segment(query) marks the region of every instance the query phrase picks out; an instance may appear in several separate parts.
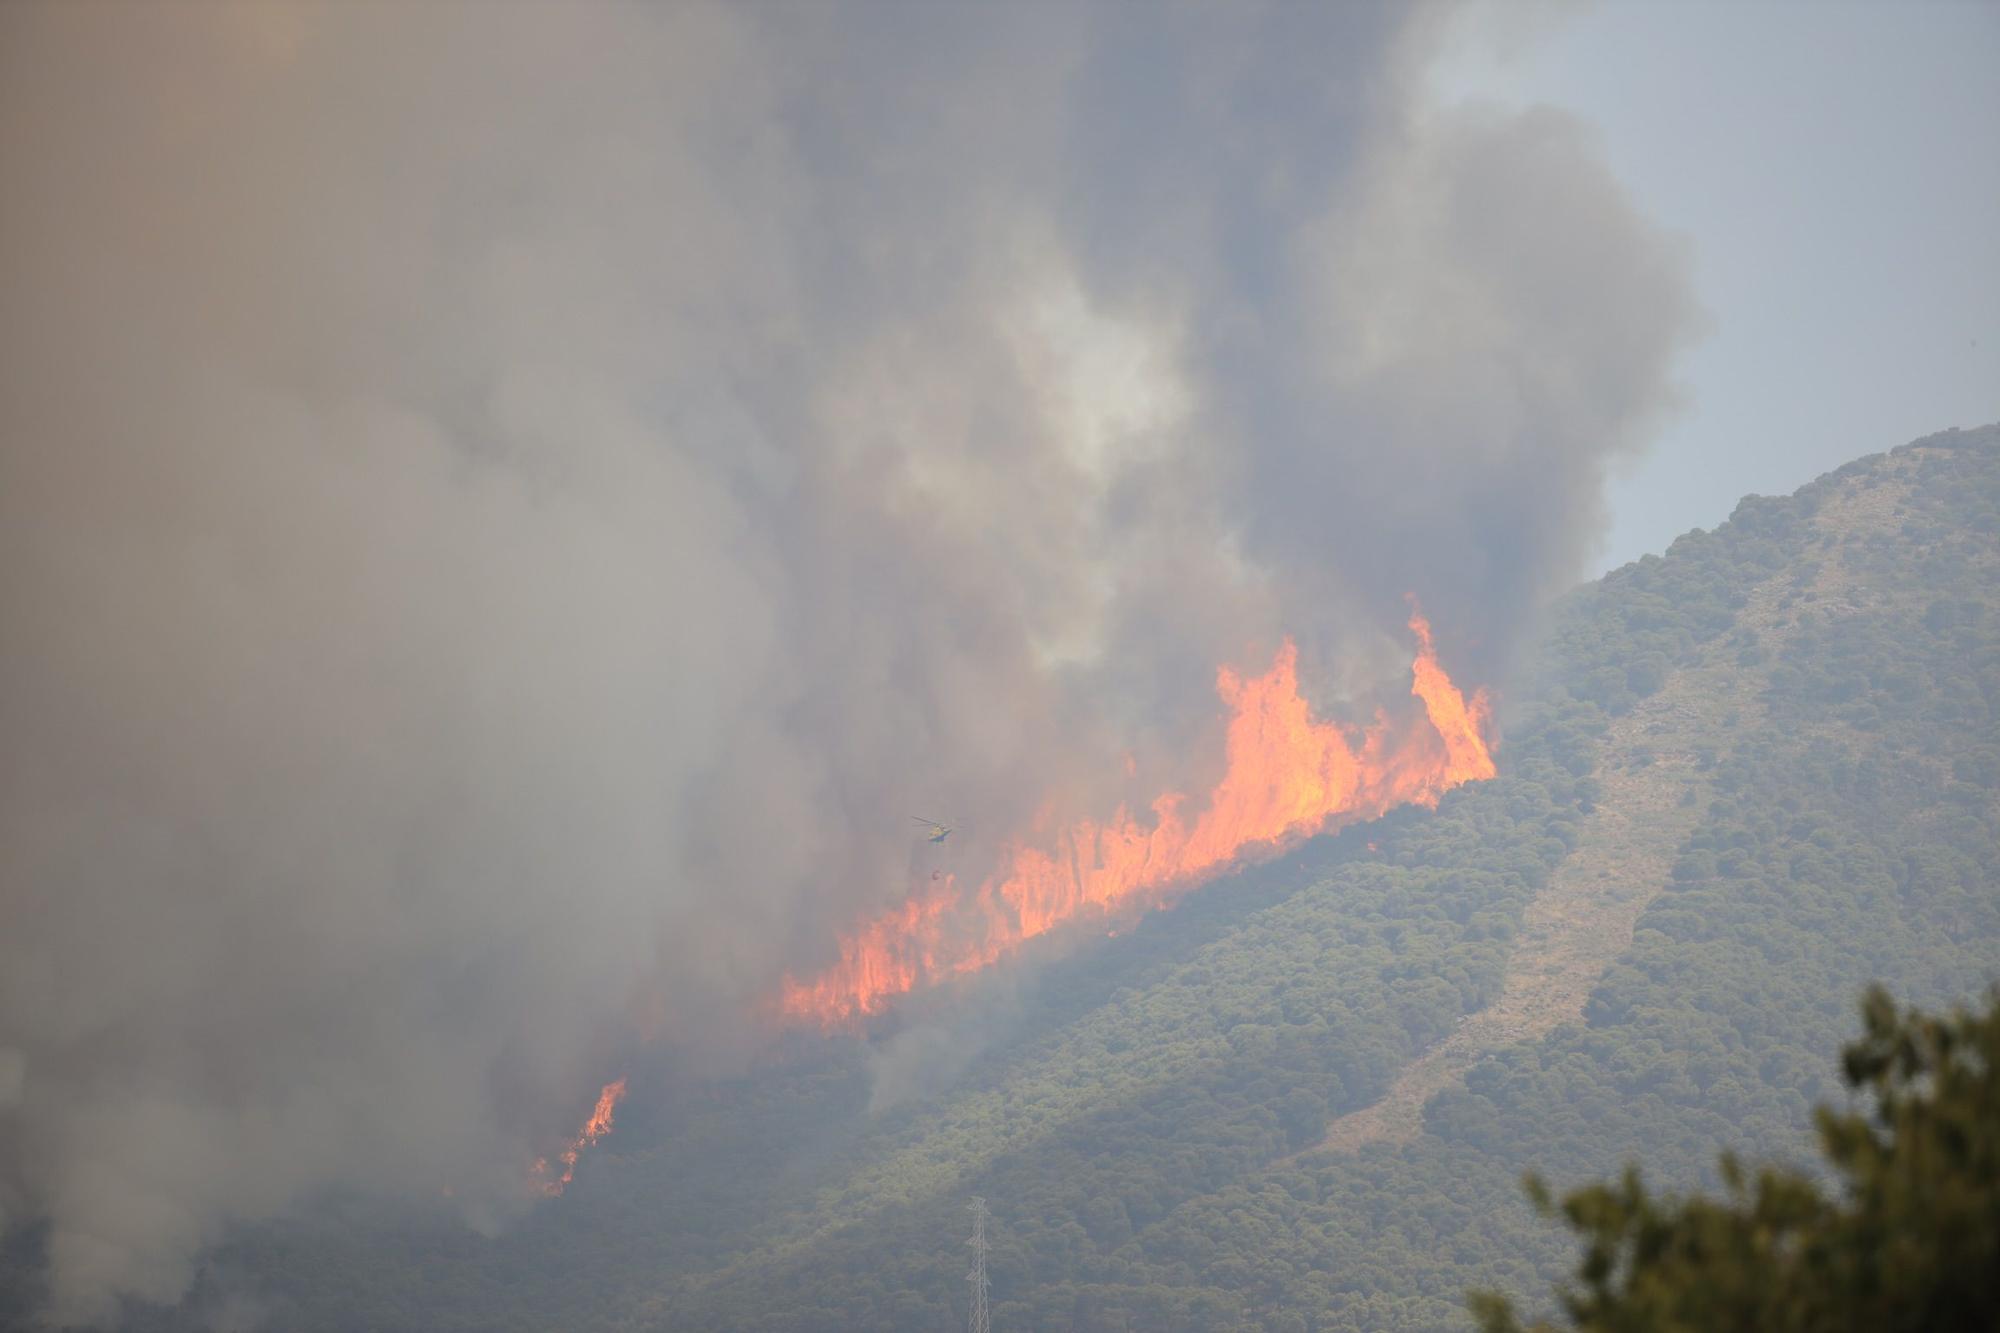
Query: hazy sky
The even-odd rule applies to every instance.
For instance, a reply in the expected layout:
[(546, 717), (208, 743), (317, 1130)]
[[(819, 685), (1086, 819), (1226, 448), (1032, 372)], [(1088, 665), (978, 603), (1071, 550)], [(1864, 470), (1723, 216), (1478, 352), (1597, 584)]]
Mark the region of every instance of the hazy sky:
[(1439, 71), (1441, 92), (1571, 108), (1597, 127), (1610, 164), (1651, 218), (1686, 235), (1693, 248), (1698, 295), (1710, 318), (1708, 334), (1681, 363), (1691, 401), (1635, 468), (1610, 489), (1613, 518), (1600, 569), (1658, 550), (1690, 527), (1714, 527), (1745, 492), (1787, 493), (1829, 468), (1935, 430), (2000, 420), (2000, 122), (2000, 5), (1932, 3), (1601, 3), (1553, 21), (1502, 53), (1471, 43)]

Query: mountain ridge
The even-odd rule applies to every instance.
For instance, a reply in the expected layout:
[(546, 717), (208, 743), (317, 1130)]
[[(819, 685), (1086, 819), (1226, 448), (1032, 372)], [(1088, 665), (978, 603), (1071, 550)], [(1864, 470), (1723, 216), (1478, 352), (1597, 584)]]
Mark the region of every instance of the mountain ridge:
[[(798, 1039), (784, 1061), (733, 1080), (693, 1082), (640, 1069), (617, 1131), (584, 1160), (570, 1193), (490, 1242), (435, 1221), (331, 1212), (232, 1236), (182, 1312), (136, 1312), (135, 1327), (179, 1328), (227, 1283), (249, 1281), (288, 1328), (946, 1328), (963, 1324), (964, 1199), (978, 1192), (992, 1205), (994, 1327), (1323, 1330), (1467, 1327), (1462, 1292), (1492, 1286), (1538, 1301), (1567, 1267), (1567, 1244), (1524, 1206), (1515, 1183), (1526, 1166), (1565, 1181), (1614, 1170), (1642, 1150), (1669, 1184), (1710, 1183), (1716, 1146), (1781, 1157), (1804, 1150), (1806, 1109), (1836, 1087), (1825, 1057), (1849, 1033), (1859, 984), (1878, 977), (1915, 999), (1957, 999), (2000, 971), (2000, 736), (2000, 425), (1934, 435), (1839, 468), (1787, 497), (1747, 497), (1726, 522), (1578, 588), (1555, 611), (1542, 659), (1505, 705), (1500, 775), (1222, 881), (1119, 935), (905, 1008), (868, 1038)], [(936, 1069), (887, 1099), (884, 1079)]]
[[(1511, 961), (1502, 995), (1492, 1006), (1463, 1018), (1454, 1033), (1404, 1068), (1381, 1101), (1337, 1119), (1315, 1150), (1354, 1151), (1367, 1141), (1404, 1139), (1419, 1131), (1422, 1106), (1501, 1045), (1543, 1036), (1561, 1022), (1581, 1018), (1590, 990), (1630, 941), (1637, 919), (1669, 879), (1673, 846), (1695, 822), (1683, 796), (1701, 787), (1697, 745), (1689, 723), (1714, 725), (1717, 708), (1754, 711), (1759, 706), (1732, 660), (1709, 643), (1695, 659), (1673, 668), (1659, 689), (1610, 726), (1603, 741), (1606, 794), (1584, 828), (1582, 841), (1527, 907), (1522, 946)], [(1862, 473), (1845, 468), (1816, 481), (1830, 488), (1810, 515), (1814, 525), (1846, 535), (1887, 534), (1910, 493), (1899, 466), (1949, 442), (1957, 432), (1946, 432), (1913, 442), (1879, 458), (1878, 472)], [(1791, 626), (1778, 607), (1787, 580), (1781, 571), (1749, 590), (1735, 624), (1783, 642)], [(1847, 591), (1835, 563), (1819, 567), (1811, 592), (1829, 608)], [(1870, 475), (1889, 481), (1863, 488), (1860, 479)], [(1606, 819), (1622, 821), (1623, 829), (1600, 830)], [(1610, 881), (1601, 894), (1590, 881)]]

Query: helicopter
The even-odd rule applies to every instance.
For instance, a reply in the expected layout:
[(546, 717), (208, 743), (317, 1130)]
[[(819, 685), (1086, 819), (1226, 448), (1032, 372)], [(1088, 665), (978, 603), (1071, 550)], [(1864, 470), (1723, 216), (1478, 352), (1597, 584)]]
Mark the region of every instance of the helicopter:
[(927, 827), (926, 840), (931, 843), (943, 843), (955, 830), (956, 826), (921, 817), (912, 816), (913, 820)]

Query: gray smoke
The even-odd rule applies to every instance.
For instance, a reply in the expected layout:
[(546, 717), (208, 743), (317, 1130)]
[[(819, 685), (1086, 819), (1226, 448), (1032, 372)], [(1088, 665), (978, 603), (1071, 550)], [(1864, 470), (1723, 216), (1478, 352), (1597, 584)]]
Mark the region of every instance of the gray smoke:
[(1291, 633), (1323, 703), (1402, 689), (1404, 594), (1422, 597), (1458, 675), (1496, 681), (1541, 599), (1576, 572), (1600, 521), (1602, 474), (1670, 401), (1669, 362), (1691, 325), (1681, 256), (1633, 212), (1578, 125), (1559, 114), (1435, 113), (1419, 91), (1444, 15), (1410, 6), (943, 7), (887, 4), (772, 8), (5, 6), (0, 25), (0, 1224), (48, 1221), (52, 1320), (108, 1320), (122, 1297), (173, 1301), (222, 1227), (283, 1212), (328, 1186), (456, 1200), (487, 1223), (523, 1206), (522, 1164), (573, 1126), (636, 1036), (739, 1051), (781, 974), (825, 963), (838, 930), (908, 891), (911, 813), (961, 818), (970, 875), (1049, 797), (1080, 809), (1213, 776), (1216, 664), (1260, 668)]

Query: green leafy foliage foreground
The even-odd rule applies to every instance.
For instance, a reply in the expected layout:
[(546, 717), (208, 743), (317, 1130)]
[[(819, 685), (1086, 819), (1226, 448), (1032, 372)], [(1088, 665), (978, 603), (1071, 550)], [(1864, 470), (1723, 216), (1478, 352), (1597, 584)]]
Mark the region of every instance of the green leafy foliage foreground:
[[(1900, 1013), (1886, 992), (1876, 987), (1864, 1002), (1865, 1037), (1846, 1049), (1843, 1073), (1849, 1088), (1866, 1094), (1872, 1110), (1819, 1109), (1816, 1118), (1822, 1151), (1841, 1183), (1837, 1194), (1805, 1172), (1770, 1166), (1749, 1177), (1733, 1153), (1721, 1157), (1727, 1197), (1654, 1198), (1633, 1166), (1616, 1185), (1597, 1184), (1569, 1193), (1559, 1211), (1586, 1246), (1575, 1283), (1561, 1301), (1573, 1327), (1598, 1333), (1660, 1333), (1667, 1330), (1759, 1330), (1768, 1333), (1887, 1333), (1991, 1328), (2000, 1323), (2000, 991), (1983, 1013)], [(1505, 1297), (1485, 1292), (1471, 1301), (1485, 1333), (1518, 1333), (1521, 1327)], [(1544, 1182), (1531, 1174), (1527, 1189), (1543, 1213), (1557, 1212)]]

